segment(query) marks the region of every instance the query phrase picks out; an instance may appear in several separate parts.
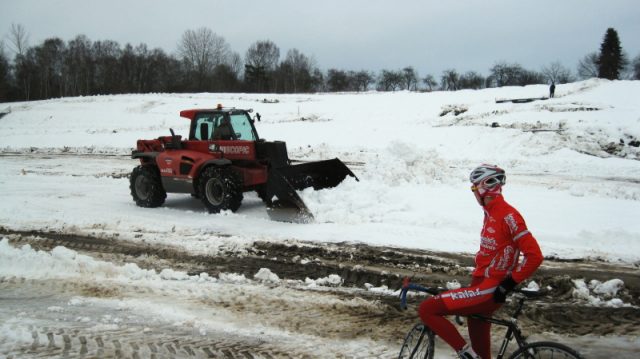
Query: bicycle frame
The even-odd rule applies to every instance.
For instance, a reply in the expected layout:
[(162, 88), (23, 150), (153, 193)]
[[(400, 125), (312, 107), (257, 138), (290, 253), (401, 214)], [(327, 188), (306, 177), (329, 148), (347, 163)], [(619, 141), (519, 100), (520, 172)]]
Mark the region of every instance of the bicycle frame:
[(516, 323), (516, 318), (512, 318), (509, 320), (505, 320), (497, 319), (490, 317), (486, 317), (479, 315), (471, 315), (468, 317), (482, 320), (494, 324), (507, 327), (508, 328), (497, 355), (495, 359), (502, 359), (506, 353), (508, 345), (514, 337), (519, 347), (526, 345), (527, 343), (520, 329)]
[[(469, 315), (468, 317), (485, 321), (496, 325), (503, 326), (508, 328), (499, 350), (496, 359), (502, 359), (506, 353), (509, 343), (515, 338), (519, 348), (528, 344), (517, 323), (517, 319), (522, 311), (526, 297), (523, 297), (518, 300), (518, 304), (515, 310), (508, 320), (498, 319), (477, 314)], [(414, 290), (428, 293), (434, 295), (436, 295), (445, 290), (442, 288), (431, 288), (425, 287), (411, 283), (405, 280), (400, 294), (401, 298), (401, 307), (403, 310), (407, 308), (406, 298), (408, 290)], [(521, 293), (524, 291), (516, 291)]]

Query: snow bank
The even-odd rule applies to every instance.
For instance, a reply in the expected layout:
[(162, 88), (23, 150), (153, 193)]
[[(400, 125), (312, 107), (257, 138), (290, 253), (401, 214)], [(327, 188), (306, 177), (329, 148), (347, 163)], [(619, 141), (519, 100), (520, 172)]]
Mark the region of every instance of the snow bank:
[(88, 256), (80, 254), (73, 250), (60, 246), (55, 247), (51, 252), (41, 251), (36, 251), (28, 244), (18, 248), (11, 246), (7, 238), (3, 238), (0, 242), (0, 278), (6, 278), (15, 277), (19, 278), (48, 280), (49, 279), (72, 279), (77, 278), (89, 281), (113, 280), (118, 281), (154, 281), (171, 280), (201, 282), (215, 282), (216, 278), (212, 278), (205, 274), (190, 276), (183, 272), (165, 269), (158, 273), (154, 270), (142, 269), (132, 262), (121, 265), (115, 265), (110, 262), (100, 261)]

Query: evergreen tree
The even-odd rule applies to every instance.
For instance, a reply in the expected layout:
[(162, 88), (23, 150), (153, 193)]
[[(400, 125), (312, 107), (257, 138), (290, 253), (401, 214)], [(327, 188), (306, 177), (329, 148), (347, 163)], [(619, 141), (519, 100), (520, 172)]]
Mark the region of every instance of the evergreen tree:
[(615, 29), (609, 28), (606, 32), (605, 36), (600, 48), (600, 53), (598, 59), (598, 77), (612, 80), (619, 79), (620, 74), (626, 63), (618, 35)]

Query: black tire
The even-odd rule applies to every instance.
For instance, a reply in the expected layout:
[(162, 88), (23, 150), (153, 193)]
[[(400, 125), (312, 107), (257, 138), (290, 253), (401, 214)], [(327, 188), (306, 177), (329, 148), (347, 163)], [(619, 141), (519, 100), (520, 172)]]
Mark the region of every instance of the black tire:
[(433, 359), (435, 348), (435, 334), (427, 327), (421, 323), (415, 325), (407, 334), (403, 343), (398, 359)]
[(240, 207), (243, 197), (242, 178), (234, 171), (228, 167), (218, 167), (212, 166), (203, 170), (198, 181), (198, 191), (202, 201), (210, 213), (218, 213), (223, 210), (230, 210), (234, 212)]
[(551, 342), (535, 342), (522, 347), (508, 358), (511, 359), (566, 359), (568, 358), (583, 359), (578, 352), (562, 344)]
[(130, 188), (131, 194), (136, 204), (141, 207), (153, 208), (161, 206), (164, 202), (167, 196), (161, 182), (160, 174), (157, 168), (158, 167), (141, 165), (134, 168), (130, 177)]

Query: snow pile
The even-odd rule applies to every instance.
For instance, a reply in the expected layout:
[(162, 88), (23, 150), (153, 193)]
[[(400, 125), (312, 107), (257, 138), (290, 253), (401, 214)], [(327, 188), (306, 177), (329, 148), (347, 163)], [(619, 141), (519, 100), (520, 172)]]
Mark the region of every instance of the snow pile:
[(312, 288), (320, 286), (327, 286), (334, 287), (341, 286), (344, 281), (339, 275), (335, 274), (330, 274), (329, 276), (321, 278), (315, 279), (315, 280), (308, 278), (305, 279), (305, 283), (307, 286)]
[(539, 284), (534, 281), (530, 281), (527, 285), (527, 286), (523, 288), (523, 290), (532, 291), (532, 292), (536, 292), (540, 290), (540, 288)]
[(399, 296), (400, 290), (401, 289), (395, 290), (391, 290), (387, 285), (383, 285), (379, 287), (374, 286), (374, 285), (369, 283), (365, 283), (364, 285), (368, 292), (369, 291), (378, 294), (382, 295), (391, 296)]
[(232, 273), (220, 273), (218, 276), (219, 280), (225, 283), (232, 283), (239, 284), (248, 283), (251, 281), (242, 274)]
[(280, 278), (268, 268), (261, 268), (254, 276), (255, 279), (261, 282), (266, 283), (270, 283), (275, 284), (280, 282)]
[(584, 279), (577, 279), (573, 281), (575, 288), (572, 293), (573, 298), (585, 301), (594, 306), (613, 307), (617, 308), (630, 305), (625, 303), (620, 299), (615, 297), (619, 291), (624, 290), (624, 282), (619, 279), (612, 279), (603, 283), (597, 280), (592, 280), (587, 284)]

